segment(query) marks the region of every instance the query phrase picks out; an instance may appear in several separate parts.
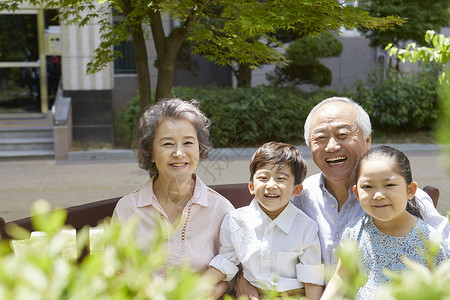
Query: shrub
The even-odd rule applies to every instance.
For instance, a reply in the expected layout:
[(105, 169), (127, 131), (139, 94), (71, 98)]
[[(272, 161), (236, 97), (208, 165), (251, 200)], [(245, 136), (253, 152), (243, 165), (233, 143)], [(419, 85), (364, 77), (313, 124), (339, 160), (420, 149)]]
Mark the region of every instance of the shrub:
[[(272, 86), (259, 86), (235, 89), (229, 88), (205, 87), (174, 87), (172, 91), (173, 97), (178, 97), (186, 100), (195, 99), (199, 101), (201, 110), (209, 117), (212, 123), (210, 130), (213, 143), (215, 147), (249, 147), (258, 146), (265, 142), (273, 140), (297, 144), (303, 142), (303, 128), (306, 117), (313, 106), (327, 97), (338, 95), (336, 91), (329, 90), (310, 92), (306, 92), (294, 87), (287, 87), (279, 88)], [(136, 128), (136, 120), (139, 114), (137, 96), (129, 102), (125, 118), (127, 125), (127, 135), (130, 139)]]
[(342, 53), (343, 47), (341, 42), (329, 32), (323, 32), (313, 36), (308, 35), (297, 39), (289, 44), (285, 56), (290, 61), (287, 66), (280, 67), (276, 67), (274, 71), (265, 76), (270, 82), (278, 86), (287, 85), (312, 84), (321, 87), (332, 84), (332, 74), (330, 69), (320, 63), (320, 58), (337, 57)]
[(356, 91), (356, 99), (366, 110), (370, 116), (373, 126), (376, 131), (414, 131), (423, 129), (428, 130), (432, 128), (438, 116), (438, 96), (437, 89), (439, 84), (437, 78), (437, 68), (429, 65), (422, 68), (418, 73), (412, 74), (402, 74), (392, 70), (388, 71), (385, 79), (380, 72), (374, 72), (368, 75), (366, 81), (359, 84)]
[[(276, 140), (288, 142), (299, 142), (302, 133), (303, 121), (309, 110), (310, 105), (303, 92), (297, 92), (292, 89), (280, 89), (259, 86), (255, 88), (223, 89), (215, 89), (213, 93), (196, 96), (200, 103), (202, 109), (212, 122), (211, 131), (212, 140), (216, 147), (255, 146), (271, 140)], [(179, 90), (174, 89), (174, 96), (186, 99), (192, 98), (184, 93), (186, 88)]]

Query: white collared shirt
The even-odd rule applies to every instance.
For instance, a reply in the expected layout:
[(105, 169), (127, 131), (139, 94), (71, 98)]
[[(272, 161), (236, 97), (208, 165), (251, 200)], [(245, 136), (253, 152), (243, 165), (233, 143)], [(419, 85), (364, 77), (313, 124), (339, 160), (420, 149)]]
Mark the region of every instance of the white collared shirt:
[(162, 226), (163, 232), (168, 237), (166, 259), (168, 264), (179, 265), (186, 263), (190, 266), (192, 271), (205, 271), (210, 260), (218, 253), (220, 245), (219, 238), (219, 232), (221, 223), (226, 214), (235, 208), (226, 198), (206, 186), (197, 175), (193, 195), (184, 208), (179, 222), (175, 228), (153, 192), (153, 177), (138, 191), (125, 196), (118, 202), (113, 214), (113, 219), (117, 219), (123, 224), (133, 216), (138, 216), (140, 220), (137, 229), (136, 235), (140, 246), (146, 249), (150, 248), (152, 241), (156, 236), (151, 232), (157, 229), (159, 222)]
[[(365, 211), (361, 207), (356, 197), (351, 189), (349, 191), (349, 196), (339, 212), (338, 210), (338, 203), (334, 196), (329, 193), (325, 186), (322, 172), (309, 177), (304, 180), (302, 193), (298, 196), (292, 198), (291, 201), (295, 206), (299, 208), (311, 218), (317, 222), (319, 229), (319, 234), (322, 252), (322, 259), (325, 265), (335, 268), (337, 261), (335, 255), (335, 251), (339, 244), (340, 238), (347, 224), (356, 219), (365, 215)], [(422, 190), (418, 189), (416, 193), (416, 197), (419, 203), (421, 213), (425, 222), (439, 231), (442, 235), (444, 240), (449, 244), (450, 227), (448, 224), (448, 219), (437, 212), (430, 197)]]
[(276, 219), (272, 220), (261, 210), (256, 198), (248, 206), (237, 209), (229, 213), (225, 218), (221, 226), (220, 239), (221, 244), (220, 253), (209, 264), (226, 275), (226, 280), (231, 280), (238, 271), (237, 265), (242, 264), (244, 277), (253, 285), (262, 289), (285, 291), (304, 287), (304, 282), (322, 285), (324, 280), (324, 269), (321, 263), (320, 247), (317, 224), (290, 203), (286, 207)]

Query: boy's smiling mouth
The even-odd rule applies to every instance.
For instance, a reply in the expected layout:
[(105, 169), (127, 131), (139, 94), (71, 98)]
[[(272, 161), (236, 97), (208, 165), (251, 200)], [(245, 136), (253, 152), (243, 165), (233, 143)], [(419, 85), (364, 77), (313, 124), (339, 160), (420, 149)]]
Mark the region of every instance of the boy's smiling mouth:
[(332, 166), (341, 165), (347, 160), (347, 157), (345, 156), (337, 156), (339, 157), (327, 158), (325, 160), (327, 163), (328, 164)]
[(273, 199), (277, 199), (281, 196), (280, 195), (274, 194), (266, 194), (264, 195), (266, 198)]

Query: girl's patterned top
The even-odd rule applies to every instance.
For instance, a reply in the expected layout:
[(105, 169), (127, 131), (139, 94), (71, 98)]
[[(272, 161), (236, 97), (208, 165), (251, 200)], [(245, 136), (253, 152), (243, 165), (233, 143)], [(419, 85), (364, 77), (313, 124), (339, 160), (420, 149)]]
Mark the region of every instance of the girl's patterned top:
[[(358, 292), (356, 299), (372, 299), (376, 294), (382, 285), (391, 281), (383, 272), (384, 269), (401, 272), (408, 269), (403, 260), (405, 257), (426, 266), (423, 254), (426, 250), (424, 241), (430, 239), (443, 241), (439, 233), (433, 228), (422, 221), (418, 220), (415, 226), (407, 235), (400, 237), (395, 237), (384, 234), (374, 224), (371, 215), (366, 215), (350, 223), (343, 232), (342, 240), (347, 239), (353, 240), (357, 242), (361, 256), (361, 269), (367, 273), (368, 279), (366, 283)], [(440, 250), (434, 260), (435, 266), (450, 259), (450, 253), (448, 245), (442, 242), (440, 246)]]

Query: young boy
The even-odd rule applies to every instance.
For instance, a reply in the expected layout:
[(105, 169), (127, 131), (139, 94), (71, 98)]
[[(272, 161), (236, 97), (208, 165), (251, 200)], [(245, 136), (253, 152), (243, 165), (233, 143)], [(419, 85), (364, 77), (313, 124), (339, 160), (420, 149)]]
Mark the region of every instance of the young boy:
[(249, 191), (256, 197), (248, 206), (229, 212), (222, 222), (220, 236), (221, 245), (220, 253), (211, 260), (210, 267), (206, 273), (214, 284), (224, 280), (230, 281), (240, 269), (236, 266), (241, 263), (244, 277), (261, 292), (270, 290), (274, 290), (290, 296), (306, 295), (307, 299), (319, 299), (323, 291), (324, 271), (321, 261), (321, 253), (317, 224), (305, 214), (290, 203), (291, 196), (298, 196), (302, 190), (302, 184), (307, 172), (307, 166), (297, 149), (292, 145), (275, 142), (269, 142), (260, 147), (253, 156), (250, 165), (250, 174)]

